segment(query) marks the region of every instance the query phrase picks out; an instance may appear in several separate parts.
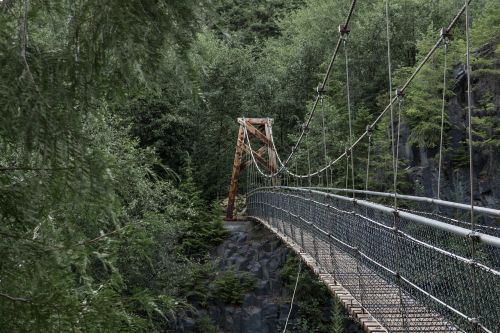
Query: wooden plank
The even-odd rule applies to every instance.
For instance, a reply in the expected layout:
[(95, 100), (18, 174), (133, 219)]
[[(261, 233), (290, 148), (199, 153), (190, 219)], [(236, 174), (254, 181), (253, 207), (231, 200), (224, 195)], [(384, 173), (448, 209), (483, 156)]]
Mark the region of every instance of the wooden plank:
[(370, 328), (375, 328), (380, 329), (381, 327), (381, 325), (377, 323), (379, 322), (373, 321), (367, 321), (363, 322), (363, 327), (368, 330), (370, 330)]

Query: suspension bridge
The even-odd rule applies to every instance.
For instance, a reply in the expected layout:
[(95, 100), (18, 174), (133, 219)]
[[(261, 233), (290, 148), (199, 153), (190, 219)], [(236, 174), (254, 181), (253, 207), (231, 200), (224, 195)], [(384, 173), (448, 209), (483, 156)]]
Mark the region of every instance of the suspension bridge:
[[(272, 128), (273, 120), (269, 118), (238, 118), (239, 129), (228, 200), (227, 220), (234, 219), (233, 211), (240, 175), (245, 169), (247, 179), (246, 218), (260, 222), (292, 248), (342, 302), (352, 317), (368, 332), (500, 332), (500, 210), (474, 205), (473, 152), (471, 122), (471, 81), (467, 74), (467, 98), (470, 183), (470, 203), (461, 203), (441, 199), (443, 132), (447, 70), (446, 54), (453, 30), (465, 17), (466, 56), (464, 60), (466, 73), (471, 73), (469, 43), (470, 0), (466, 1), (447, 27), (442, 28), (435, 43), (401, 87), (393, 91), (388, 0), (386, 6), (388, 85), (389, 103), (357, 138), (353, 135), (349, 83), (349, 66), (348, 45), (349, 25), (357, 5), (353, 0), (343, 24), (339, 25), (339, 37), (323, 80), (316, 89), (316, 96), (296, 141), (285, 160), (281, 158), (275, 145)], [(401, 114), (405, 91), (440, 46), (444, 49), (443, 93), (437, 186), (437, 195), (433, 198), (398, 193), (398, 179)], [(322, 103), (331, 71), (342, 46), (345, 54), (345, 80), (349, 134), (347, 148), (335, 158), (328, 157), (323, 111), (321, 116), (324, 157), (324, 165), (312, 171), (309, 144), (304, 145), (317, 110)], [(370, 190), (371, 164), (374, 144), (372, 134), (385, 116), (390, 118), (390, 173), (392, 177), (392, 191), (380, 192)], [(307, 171), (299, 174), (297, 156), (301, 150), (307, 158)], [(356, 168), (363, 170), (365, 180), (361, 184), (355, 174)], [(340, 178), (345, 178), (345, 188), (334, 187)], [(365, 154), (363, 166), (359, 165), (361, 151)]]

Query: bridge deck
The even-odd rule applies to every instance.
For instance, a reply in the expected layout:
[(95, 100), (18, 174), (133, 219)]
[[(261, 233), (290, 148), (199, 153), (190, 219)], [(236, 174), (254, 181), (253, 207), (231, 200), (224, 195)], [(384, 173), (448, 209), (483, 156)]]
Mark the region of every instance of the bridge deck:
[[(461, 332), (444, 318), (421, 304), (396, 285), (386, 280), (378, 274), (335, 246), (315, 237), (313, 233), (303, 229), (297, 230), (292, 225), (275, 218), (268, 221), (255, 217), (248, 218), (260, 222), (278, 236), (301, 257), (304, 262), (316, 273), (334, 295), (339, 298), (349, 313), (367, 333), (398, 332)], [(375, 320), (382, 317), (382, 321)]]

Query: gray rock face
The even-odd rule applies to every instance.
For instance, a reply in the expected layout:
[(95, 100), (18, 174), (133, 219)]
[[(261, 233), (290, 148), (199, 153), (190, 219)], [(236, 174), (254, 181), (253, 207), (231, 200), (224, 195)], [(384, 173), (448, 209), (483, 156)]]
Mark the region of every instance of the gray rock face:
[[(470, 203), (468, 148), (465, 144), (467, 140), (467, 105), (466, 82), (467, 74), (462, 63), (454, 66), (453, 74), (455, 81), (454, 86), (450, 87), (454, 93), (447, 101), (445, 113), (448, 124), (446, 128), (443, 154), (440, 195), (441, 199), (465, 203)], [(422, 147), (418, 148), (409, 143), (409, 129), (403, 117), (401, 131), (399, 151), (400, 159), (409, 170), (409, 183), (416, 185), (413, 194), (431, 197), (437, 197), (437, 186), (439, 163), (439, 147), (428, 148)], [(490, 149), (475, 147), (473, 154), (474, 187), (473, 194), (475, 205), (490, 207), (500, 207), (500, 178), (498, 174), (500, 170), (500, 156), (497, 149)], [(500, 117), (500, 82), (496, 74), (482, 74), (477, 77), (473, 77), (472, 104), (474, 117), (483, 117), (486, 113), (483, 100), (489, 100), (496, 105), (495, 115)], [(497, 223), (492, 217), (481, 216), (480, 224), (493, 226)], [(477, 144), (484, 140), (474, 135), (473, 141)], [(500, 69), (500, 62), (496, 62), (495, 69)], [(475, 125), (476, 130), (480, 129)]]
[(256, 224), (248, 222), (231, 223), (232, 234), (226, 242), (220, 246), (216, 252), (222, 255), (220, 259), (220, 269), (226, 269), (231, 268), (236, 270), (250, 272), (257, 280), (254, 292), (244, 295), (241, 307), (233, 307), (228, 312), (229, 306), (224, 312), (225, 318), (217, 317), (212, 317), (213, 321), (221, 328), (221, 332), (256, 333), (277, 332), (281, 309), (279, 300), (282, 296), (281, 280), (279, 272), (289, 251), (279, 240)]
[[(198, 314), (192, 314), (192, 318), (179, 318), (175, 332), (188, 332), (199, 333), (203, 331), (193, 323), (197, 318), (207, 314), (217, 327), (219, 333), (274, 333), (282, 331), (290, 308), (289, 299), (292, 291), (284, 287), (280, 274), (280, 270), (291, 251), (282, 242), (261, 225), (250, 222), (230, 222), (226, 225), (231, 232), (230, 238), (214, 251), (214, 260), (218, 260), (220, 270), (228, 269), (249, 272), (256, 278), (256, 283), (253, 291), (244, 295), (240, 306), (225, 304), (221, 301), (215, 300), (208, 305), (208, 309), (198, 309)], [(293, 319), (297, 317), (298, 307), (294, 305), (292, 309), (291, 318), (287, 330), (289, 332), (297, 332), (298, 323)], [(352, 322), (347, 322), (346, 332), (359, 332), (359, 328)], [(349, 325), (352, 329), (347, 329)]]

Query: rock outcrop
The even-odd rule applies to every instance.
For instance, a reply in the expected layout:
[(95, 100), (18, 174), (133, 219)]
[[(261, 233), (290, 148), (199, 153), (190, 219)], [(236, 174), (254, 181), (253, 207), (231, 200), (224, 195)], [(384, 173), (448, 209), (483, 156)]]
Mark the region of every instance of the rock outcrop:
[[(179, 321), (176, 332), (201, 332), (198, 322), (200, 318), (209, 318), (216, 328), (215, 332), (240, 333), (274, 333), (282, 331), (290, 309), (291, 289), (284, 285), (281, 274), (281, 269), (291, 251), (276, 237), (261, 225), (251, 222), (228, 222), (227, 226), (231, 232), (230, 237), (215, 250), (213, 258), (217, 261), (221, 271), (231, 269), (241, 272), (248, 272), (255, 277), (256, 282), (254, 290), (242, 296), (242, 301), (240, 305), (225, 304), (217, 300), (211, 301), (207, 307), (198, 309), (192, 314), (192, 318), (184, 318)], [(287, 328), (287, 332), (298, 332), (297, 312), (299, 307), (294, 305), (292, 309), (291, 318)], [(346, 320), (345, 333), (361, 332), (356, 323)], [(325, 315), (329, 316), (329, 308), (325, 309)]]
[[(449, 88), (455, 93), (447, 100), (446, 111), (448, 123), (443, 151), (441, 199), (465, 203), (470, 202), (469, 178), (469, 162), (467, 140), (467, 91), (466, 82), (467, 74), (462, 64), (457, 64), (453, 72), (454, 86)], [(409, 181), (416, 188), (421, 188), (415, 194), (430, 197), (437, 197), (437, 183), (438, 175), (439, 147), (429, 148), (413, 146), (409, 144), (409, 130), (403, 119), (400, 141), (400, 159), (404, 161), (409, 171)], [(474, 187), (474, 197), (475, 205), (490, 207), (500, 207), (500, 178), (498, 174), (500, 170), (500, 155), (497, 147), (484, 148), (480, 143), (486, 139), (479, 139), (475, 133), (473, 140), (475, 144), (473, 155)], [(473, 108), (473, 117), (480, 119), (484, 117), (489, 113), (491, 117), (500, 117), (500, 83), (497, 73), (500, 67), (500, 62), (496, 61), (493, 66), (497, 72), (483, 74), (473, 74), (472, 79), (473, 86), (471, 103)], [(488, 225), (496, 225), (494, 219), (486, 217), (481, 223)], [(486, 111), (486, 99), (494, 106), (494, 110)], [(478, 126), (473, 124), (474, 131), (478, 131)], [(496, 134), (490, 133), (492, 140)]]

